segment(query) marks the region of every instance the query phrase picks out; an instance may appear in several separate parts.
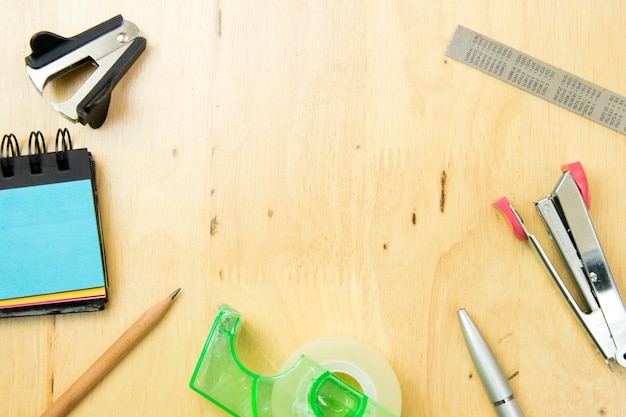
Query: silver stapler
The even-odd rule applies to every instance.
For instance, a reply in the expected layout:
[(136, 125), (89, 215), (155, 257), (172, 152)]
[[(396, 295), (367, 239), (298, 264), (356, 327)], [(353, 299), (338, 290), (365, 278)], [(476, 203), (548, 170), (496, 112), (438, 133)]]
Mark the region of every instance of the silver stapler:
[(146, 39), (140, 36), (137, 26), (118, 15), (84, 32), (69, 38), (62, 37), (50, 32), (39, 32), (32, 36), (30, 43), (32, 53), (26, 59), (27, 74), (41, 95), (47, 83), (73, 70), (86, 63), (91, 63), (97, 67), (95, 71), (68, 101), (60, 102), (51, 102), (52, 107), (71, 121), (89, 125), (93, 128), (99, 128), (106, 118), (113, 88), (146, 48)]
[(536, 250), (545, 266), (578, 319), (611, 369), (614, 362), (626, 368), (626, 309), (589, 214), (590, 196), (586, 175), (581, 164), (577, 162), (562, 167), (563, 172), (552, 192), (534, 203), (536, 209), (547, 229), (549, 235), (557, 247), (582, 299), (580, 303), (574, 297), (550, 260), (536, 237), (527, 230), (519, 214), (504, 196), (494, 203), (510, 221), (515, 236), (521, 240), (528, 240)]

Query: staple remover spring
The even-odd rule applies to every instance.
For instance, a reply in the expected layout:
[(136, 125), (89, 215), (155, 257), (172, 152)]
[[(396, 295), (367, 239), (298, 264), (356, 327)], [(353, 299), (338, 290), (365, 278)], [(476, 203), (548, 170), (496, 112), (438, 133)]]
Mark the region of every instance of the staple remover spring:
[(50, 32), (39, 32), (32, 36), (30, 43), (32, 53), (26, 59), (27, 74), (41, 95), (47, 83), (73, 70), (86, 63), (94, 64), (97, 68), (71, 98), (63, 102), (51, 102), (52, 107), (73, 122), (79, 122), (84, 125), (88, 124), (93, 128), (99, 128), (104, 122), (107, 115), (112, 91), (119, 81), (146, 48), (146, 39), (140, 36), (137, 26), (118, 15), (84, 32), (69, 38), (62, 37)]
[(626, 309), (589, 214), (590, 200), (587, 178), (581, 164), (577, 162), (562, 167), (563, 172), (552, 192), (533, 203), (547, 229), (549, 236), (554, 242), (584, 302), (579, 303), (571, 293), (536, 237), (528, 231), (519, 214), (505, 197), (493, 203), (510, 220), (515, 236), (521, 240), (528, 240), (536, 250), (557, 286), (580, 322), (611, 369), (611, 364), (616, 363), (622, 367), (626, 367)]

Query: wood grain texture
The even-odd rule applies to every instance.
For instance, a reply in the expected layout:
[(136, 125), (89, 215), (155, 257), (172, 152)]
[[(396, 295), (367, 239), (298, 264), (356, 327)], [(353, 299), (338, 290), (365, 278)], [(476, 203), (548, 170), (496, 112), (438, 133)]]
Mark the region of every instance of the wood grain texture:
[[(0, 320), (0, 416), (38, 416), (157, 298), (180, 285), (185, 291), (175, 308), (69, 415), (224, 416), (223, 412), (187, 387), (220, 302), (240, 310), (246, 323), (240, 339), (240, 353), (252, 370), (271, 374), (296, 347), (319, 336), (354, 336), (377, 348), (393, 365), (403, 390), (403, 416), (493, 415), (468, 354), (454, 313), (466, 307), (496, 353), (526, 415), (623, 416), (626, 374), (608, 371), (530, 248), (515, 240), (490, 203), (505, 193), (546, 246), (548, 241), (531, 203), (552, 189), (563, 163), (581, 160), (589, 178), (592, 199), (591, 214), (621, 290), (626, 293), (624, 228), (626, 137), (444, 57), (444, 51), (459, 23), (611, 90), (626, 95), (623, 4), (617, 0), (592, 2), (557, 0), (550, 2), (447, 1), (345, 2), (268, 1), (104, 2), (88, 5), (74, 1), (4, 2), (0, 64), (0, 132), (14, 132), (23, 144), (31, 130), (41, 130), (48, 139), (61, 127), (69, 127), (75, 147), (88, 147), (96, 161), (110, 282), (110, 302), (102, 313)], [(67, 123), (35, 92), (23, 67), (30, 37), (42, 29), (70, 36), (120, 13), (139, 27), (149, 43), (147, 49), (114, 90), (108, 118), (99, 130)]]

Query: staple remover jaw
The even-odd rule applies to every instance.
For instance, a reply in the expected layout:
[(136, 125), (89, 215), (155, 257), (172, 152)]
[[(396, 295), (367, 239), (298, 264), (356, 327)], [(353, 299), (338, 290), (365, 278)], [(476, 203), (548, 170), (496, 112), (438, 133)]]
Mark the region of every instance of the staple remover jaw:
[(27, 73), (38, 91), (42, 94), (46, 85), (51, 81), (86, 63), (94, 64), (97, 68), (81, 87), (65, 102), (51, 102), (52, 107), (73, 122), (79, 122), (84, 125), (88, 124), (93, 128), (99, 128), (104, 122), (107, 115), (112, 91), (119, 81), (146, 48), (146, 39), (140, 36), (137, 26), (118, 15), (80, 34), (67, 38), (48, 32), (39, 32), (32, 36), (30, 43), (32, 53), (26, 59)]
[(583, 168), (579, 165), (571, 170), (565, 170), (552, 192), (546, 197), (535, 202), (535, 206), (545, 225), (551, 238), (555, 243), (586, 305), (583, 311), (578, 304), (570, 302), (571, 306), (605, 360), (617, 362), (621, 367), (626, 367), (626, 309), (605, 255), (588, 212), (588, 199), (583, 195), (587, 185), (581, 187), (575, 179), (576, 173)]

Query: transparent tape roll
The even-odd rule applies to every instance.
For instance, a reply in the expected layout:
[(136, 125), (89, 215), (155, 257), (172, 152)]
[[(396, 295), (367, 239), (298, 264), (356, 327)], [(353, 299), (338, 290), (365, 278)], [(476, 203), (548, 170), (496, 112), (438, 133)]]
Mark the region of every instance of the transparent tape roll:
[(246, 368), (239, 359), (236, 353), (238, 330), (241, 318), (237, 311), (222, 304), (190, 381), (191, 388), (223, 409), (236, 416), (249, 417), (362, 417), (391, 417), (399, 415), (401, 408), (400, 388), (395, 373), (381, 354), (369, 346), (357, 340), (344, 338), (325, 338), (316, 340), (301, 347), (287, 360), (277, 375), (271, 376), (258, 375)]
[(401, 388), (394, 370), (381, 353), (369, 345), (357, 339), (345, 337), (325, 337), (310, 341), (297, 349), (287, 358), (279, 370), (281, 373), (289, 370), (301, 356), (309, 358), (329, 371), (355, 389), (363, 393), (370, 399), (382, 405), (395, 415), (400, 415), (402, 406)]

